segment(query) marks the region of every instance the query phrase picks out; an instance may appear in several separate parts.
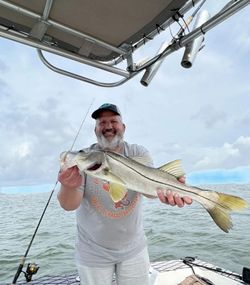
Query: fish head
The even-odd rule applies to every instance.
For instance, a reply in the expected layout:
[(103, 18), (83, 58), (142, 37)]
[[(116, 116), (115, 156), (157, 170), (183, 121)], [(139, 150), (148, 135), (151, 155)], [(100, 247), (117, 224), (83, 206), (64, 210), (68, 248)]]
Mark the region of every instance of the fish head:
[(89, 151), (82, 150), (78, 152), (75, 152), (69, 151), (61, 153), (60, 158), (61, 170), (64, 170), (71, 167), (76, 166), (77, 166), (80, 172), (83, 173), (100, 178), (100, 179), (104, 179), (107, 172), (109, 168), (107, 159), (105, 151), (93, 150)]
[(75, 158), (76, 164), (78, 166), (79, 170), (84, 172), (87, 174), (92, 174), (92, 175), (101, 171), (105, 168), (106, 168), (106, 159), (105, 152), (101, 151), (94, 150), (92, 151), (82, 151), (78, 152)]
[(77, 165), (76, 157), (77, 157), (78, 152), (69, 151), (65, 151), (60, 154), (60, 168), (61, 170), (65, 170), (66, 169), (74, 166)]

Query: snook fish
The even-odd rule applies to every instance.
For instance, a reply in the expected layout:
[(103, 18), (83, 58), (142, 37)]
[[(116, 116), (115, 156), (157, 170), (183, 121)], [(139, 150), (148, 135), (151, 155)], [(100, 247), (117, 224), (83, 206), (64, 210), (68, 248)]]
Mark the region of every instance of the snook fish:
[(149, 163), (142, 157), (137, 157), (129, 158), (114, 152), (97, 150), (87, 152), (81, 151), (77, 153), (71, 152), (65, 152), (61, 154), (61, 167), (65, 169), (76, 165), (82, 175), (86, 174), (109, 182), (109, 194), (114, 203), (123, 199), (129, 189), (141, 193), (157, 197), (157, 190), (159, 188), (172, 191), (179, 194), (181, 197), (188, 196), (202, 205), (208, 212), (214, 221), (224, 232), (228, 232), (233, 226), (229, 212), (241, 210), (248, 207), (248, 202), (239, 197), (209, 190), (204, 190), (200, 188), (184, 184), (179, 182), (178, 178), (184, 175), (179, 159), (156, 168), (145, 165)]

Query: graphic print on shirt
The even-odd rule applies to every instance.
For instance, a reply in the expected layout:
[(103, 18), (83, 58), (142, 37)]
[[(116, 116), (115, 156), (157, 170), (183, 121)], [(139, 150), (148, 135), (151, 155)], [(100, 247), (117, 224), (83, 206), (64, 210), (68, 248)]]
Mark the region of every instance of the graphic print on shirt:
[(90, 177), (89, 176), (86, 183), (91, 184), (95, 187), (91, 187), (91, 193), (86, 193), (91, 205), (103, 216), (114, 219), (118, 219), (125, 216), (129, 215), (133, 210), (137, 204), (139, 199), (140, 194), (136, 192), (132, 191), (128, 191), (125, 196), (121, 201), (117, 202), (113, 202), (109, 194), (109, 185), (108, 183), (98, 179)]

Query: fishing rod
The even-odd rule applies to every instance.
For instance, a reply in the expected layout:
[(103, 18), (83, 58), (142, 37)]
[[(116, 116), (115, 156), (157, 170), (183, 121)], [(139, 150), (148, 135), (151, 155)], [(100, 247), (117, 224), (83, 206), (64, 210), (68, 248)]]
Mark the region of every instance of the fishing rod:
[(28, 265), (25, 273), (23, 270), (23, 267), (25, 263), (26, 259), (34, 239), (39, 228), (42, 220), (44, 216), (52, 197), (56, 187), (58, 183), (58, 180), (57, 180), (51, 192), (48, 200), (40, 218), (37, 225), (30, 242), (26, 251), (23, 257), (21, 258), (20, 263), (17, 270), (11, 285), (15, 285), (22, 271), (24, 274), (27, 282), (31, 281), (33, 275), (36, 274), (39, 268), (36, 263), (28, 263)]
[[(27, 268), (25, 273), (23, 269), (27, 256), (32, 245), (35, 237), (42, 221), (46, 211), (49, 205), (56, 188), (59, 181), (57, 180), (51, 192), (47, 202), (41, 215), (37, 225), (33, 234), (30, 242), (24, 255), (21, 259), (15, 275), (11, 284), (12, 285), (16, 285), (16, 283), (21, 273), (23, 272), (25, 276), (27, 282), (31, 281), (34, 274), (36, 274), (39, 268), (37, 264), (35, 263), (28, 263)], [(81, 123), (77, 133), (74, 139), (69, 151), (71, 151), (73, 148), (78, 137), (89, 112), (94, 102), (95, 98), (94, 97)]]

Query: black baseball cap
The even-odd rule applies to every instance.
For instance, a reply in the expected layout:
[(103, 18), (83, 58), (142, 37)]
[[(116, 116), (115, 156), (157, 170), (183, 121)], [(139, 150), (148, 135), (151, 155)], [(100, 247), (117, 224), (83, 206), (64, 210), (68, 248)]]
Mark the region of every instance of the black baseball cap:
[(116, 105), (109, 103), (105, 103), (101, 105), (98, 109), (93, 112), (91, 116), (92, 116), (93, 119), (95, 119), (99, 118), (101, 112), (104, 111), (111, 111), (117, 115), (121, 116), (120, 110), (119, 109)]

